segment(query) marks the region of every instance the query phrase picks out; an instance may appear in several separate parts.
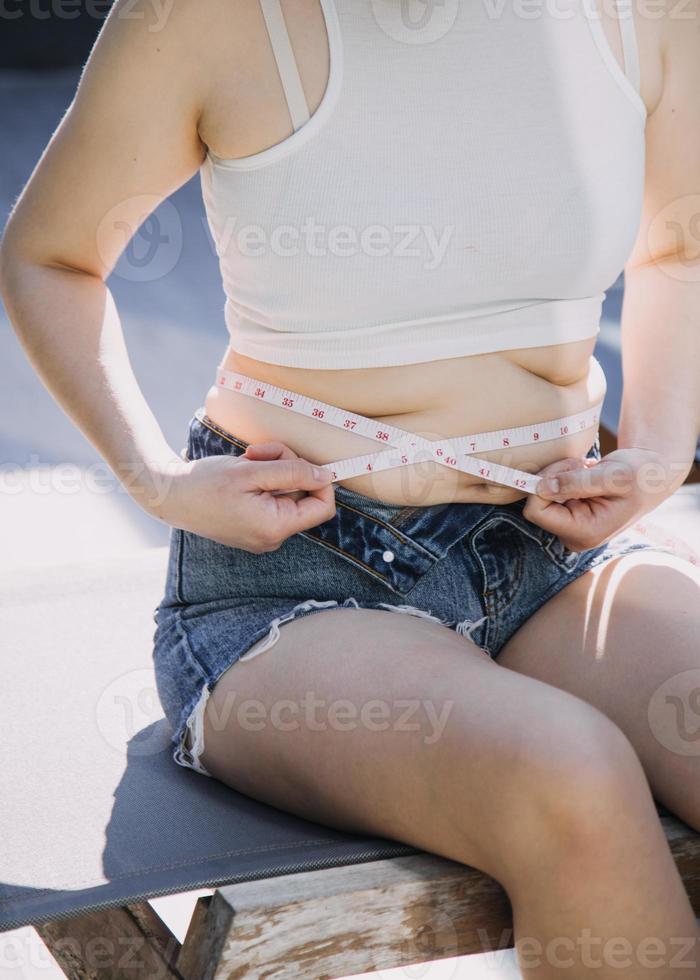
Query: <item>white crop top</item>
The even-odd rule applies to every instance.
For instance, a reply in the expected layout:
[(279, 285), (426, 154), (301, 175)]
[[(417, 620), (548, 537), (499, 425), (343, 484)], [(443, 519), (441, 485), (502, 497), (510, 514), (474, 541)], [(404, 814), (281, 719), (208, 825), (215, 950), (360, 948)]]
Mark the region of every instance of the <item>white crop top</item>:
[(330, 53), (330, 77), (319, 108), (310, 117), (278, 0), (261, 0), (295, 132), (279, 143), (247, 157), (226, 160), (209, 151), (199, 171), (207, 217), (218, 255), (226, 299), (224, 314), (232, 348), (247, 356), (280, 365), (325, 369), (397, 365), (496, 351), (577, 341), (597, 335), (604, 293), (621, 272), (638, 232), (643, 196), (646, 107), (639, 93), (638, 50), (629, 0), (617, 0), (625, 66), (623, 70), (611, 48), (593, 0), (560, 0), (535, 7), (512, 0), (452, 0), (426, 5), (423, 20), (408, 21), (401, 0), (321, 0)]

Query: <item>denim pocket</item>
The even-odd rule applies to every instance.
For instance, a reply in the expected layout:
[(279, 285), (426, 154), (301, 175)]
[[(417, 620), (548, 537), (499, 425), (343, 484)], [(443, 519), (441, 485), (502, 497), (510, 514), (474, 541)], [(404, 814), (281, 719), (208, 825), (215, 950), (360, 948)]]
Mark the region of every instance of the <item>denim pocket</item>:
[(482, 574), (482, 590), (487, 614), (491, 620), (502, 613), (515, 598), (524, 574), (527, 556), (522, 524), (516, 515), (501, 511), (478, 524), (467, 537), (465, 543), (476, 560)]
[(570, 549), (565, 546), (557, 535), (551, 532), (542, 531), (542, 546), (544, 551), (551, 560), (560, 568), (564, 571), (569, 571), (577, 565), (581, 553)]
[(540, 527), (527, 519), (520, 511), (514, 518), (522, 533), (526, 535), (529, 541), (538, 546), (546, 557), (556, 566), (566, 572), (576, 565), (580, 553), (568, 549), (557, 535)]
[(557, 536), (536, 526), (525, 518), (511, 505), (506, 505), (495, 514), (484, 519), (468, 537), (468, 546), (481, 571), (484, 598), (488, 622), (485, 644), (494, 656), (522, 622), (541, 605), (543, 596), (550, 594), (557, 584), (567, 580), (579, 562), (580, 555), (565, 548)]
[(491, 517), (475, 528), (469, 538), (469, 543), (482, 568), (485, 589), (493, 612), (499, 612), (511, 603), (521, 585), (524, 575), (528, 576), (530, 585), (538, 578), (549, 578), (545, 567), (535, 559), (544, 557), (560, 572), (570, 572), (579, 562), (581, 553), (567, 548), (556, 534), (543, 529), (516, 513), (505, 512)]

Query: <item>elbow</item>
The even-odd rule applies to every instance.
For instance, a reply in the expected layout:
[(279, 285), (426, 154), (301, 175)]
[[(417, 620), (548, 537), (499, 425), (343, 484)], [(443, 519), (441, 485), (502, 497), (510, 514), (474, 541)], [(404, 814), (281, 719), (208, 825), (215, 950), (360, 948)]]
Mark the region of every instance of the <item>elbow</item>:
[(105, 281), (104, 271), (96, 265), (91, 268), (87, 262), (80, 265), (51, 256), (42, 249), (38, 248), (33, 235), (24, 235), (18, 227), (10, 227), (9, 222), (0, 238), (0, 296), (8, 308), (10, 294), (15, 287), (21, 272), (27, 269), (51, 269), (74, 273), (78, 273)]

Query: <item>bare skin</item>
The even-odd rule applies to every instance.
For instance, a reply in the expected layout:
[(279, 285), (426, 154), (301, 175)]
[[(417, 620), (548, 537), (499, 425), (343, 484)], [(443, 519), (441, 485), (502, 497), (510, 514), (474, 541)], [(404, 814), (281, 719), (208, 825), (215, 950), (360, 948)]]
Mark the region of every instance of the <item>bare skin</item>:
[[(670, 978), (677, 975), (671, 959), (685, 948), (686, 976), (698, 976), (697, 968), (688, 968), (698, 936), (696, 921), (666, 843), (639, 758), (621, 729), (585, 701), (491, 661), (474, 644), (437, 623), (384, 611), (341, 609), (319, 612), (285, 624), (275, 647), (229, 668), (216, 683), (206, 707), (203, 762), (214, 776), (248, 795), (297, 814), (344, 830), (390, 837), (476, 867), (495, 877), (506, 888), (514, 910), (514, 930), (523, 976), (541, 978), (572, 977)], [(622, 643), (610, 653), (639, 672), (640, 651)], [(546, 622), (568, 636), (567, 609)], [(616, 937), (629, 944), (627, 958), (611, 954)], [(595, 968), (584, 957), (584, 935), (590, 935)], [(697, 781), (697, 763), (674, 776)], [(650, 940), (666, 955), (645, 958)], [(659, 648), (647, 648), (640, 657), (651, 661)], [(304, 706), (317, 701), (314, 715)], [(635, 723), (630, 734), (643, 735)]]
[[(670, 558), (620, 559), (583, 576), (540, 609), (506, 645), (496, 664), (464, 638), (425, 620), (365, 610), (326, 610), (285, 625), (275, 648), (226, 672), (215, 687), (207, 709), (204, 762), (215, 775), (240, 791), (337, 826), (395, 837), (486, 870), (504, 884), (514, 905), (516, 938), (569, 941), (587, 929), (603, 940), (623, 936), (637, 953), (640, 940), (654, 937), (667, 946), (663, 961), (591, 964), (522, 961), (524, 973), (538, 980), (567, 976), (672, 978), (670, 937), (699, 938), (695, 918), (661, 831), (649, 790), (700, 830), (699, 797), (682, 789), (697, 782), (697, 765), (651, 737), (646, 708), (659, 682), (699, 665), (698, 572)], [(128, 487), (149, 515), (252, 552), (273, 550), (293, 533), (333, 516), (333, 490), (308, 465), (364, 451), (338, 431), (318, 451), (318, 431), (262, 412), (266, 407), (217, 390), (204, 406), (213, 419), (245, 440), (280, 440), (253, 448), (242, 465), (222, 456), (186, 465), (166, 442), (131, 372), (116, 310), (105, 282), (126, 244), (124, 226), (134, 232), (147, 214), (197, 172), (209, 147), (224, 158), (250, 155), (287, 137), (291, 128), (257, 3), (216, 0), (180, 0), (160, 26), (153, 6), (117, 0), (73, 101), (12, 213), (0, 252), (3, 298), (22, 343), (49, 390), (117, 473), (135, 475)], [(640, 455), (668, 453), (690, 465), (700, 421), (696, 392), (698, 341), (685, 328), (698, 311), (698, 289), (668, 274), (677, 258), (655, 240), (651, 221), (668, 203), (691, 194), (700, 163), (698, 71), (686, 23), (668, 17), (637, 19), (644, 100), (648, 109), (648, 191), (639, 236), (626, 270), (626, 310), (634, 312), (636, 340), (627, 342), (620, 440), (625, 465), (634, 472)], [(376, 370), (318, 372), (281, 369), (225, 353), (227, 366), (433, 437), (517, 424), (580, 410), (600, 399), (605, 384), (585, 342), (382, 370), (384, 400), (377, 398)], [(334, 725), (288, 731), (269, 722), (256, 731), (241, 725), (227, 702), (259, 697), (268, 708), (286, 698), (297, 705), (308, 689), (327, 701), (342, 697), (358, 707), (373, 699), (455, 702), (436, 740), (432, 721), (425, 732), (374, 729), (365, 723), (348, 734)], [(584, 547), (598, 542), (651, 505), (632, 492), (608, 498), (598, 486), (595, 507), (574, 484), (567, 499), (530, 497), (527, 514)], [(283, 0), (310, 109), (319, 105), (327, 80), (327, 47), (318, 0)], [(507, 502), (517, 494), (460, 477), (451, 484), (435, 472), (421, 503), (449, 500)], [(583, 433), (581, 444), (562, 441), (503, 461), (533, 471), (586, 452), (594, 433)], [(405, 487), (390, 470), (380, 483), (351, 481), (353, 488), (389, 501), (412, 503), (424, 487)], [(619, 34), (608, 12), (602, 24), (620, 62)], [(298, 488), (309, 492), (272, 497), (271, 490)], [(688, 699), (691, 682), (680, 679), (677, 694)], [(155, 496), (164, 476), (169, 480), (166, 496)], [(697, 964), (682, 975), (700, 977)]]
[[(655, 797), (690, 825), (700, 829), (700, 751), (694, 751), (697, 720), (692, 693), (700, 680), (700, 569), (666, 555), (633, 554), (609, 562), (574, 581), (524, 623), (499, 654), (498, 664), (544, 681), (581, 698), (605, 713), (626, 734), (642, 762)], [(666, 698), (679, 698), (679, 717), (669, 713)], [(552, 642), (552, 636), (562, 636), (562, 642)], [(660, 698), (653, 695), (665, 684)]]

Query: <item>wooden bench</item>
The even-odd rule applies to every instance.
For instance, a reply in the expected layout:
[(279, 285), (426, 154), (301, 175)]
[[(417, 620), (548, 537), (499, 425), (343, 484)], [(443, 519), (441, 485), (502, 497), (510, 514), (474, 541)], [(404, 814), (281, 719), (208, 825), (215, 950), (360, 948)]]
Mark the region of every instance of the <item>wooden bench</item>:
[[(507, 895), (493, 879), (473, 869), (425, 853), (341, 867), (312, 871), (219, 887), (213, 895), (199, 899), (185, 940), (181, 945), (146, 901), (40, 925), (38, 931), (69, 977), (182, 978), (186, 980), (234, 980), (273, 977), (277, 980), (325, 980), (478, 952), (495, 951), (513, 946), (512, 917)], [(661, 817), (666, 836), (696, 913), (700, 915), (700, 835), (668, 814)], [(130, 949), (130, 956), (143, 962), (143, 968), (115, 972), (113, 965), (97, 972), (74, 954), (107, 937), (115, 949)]]

